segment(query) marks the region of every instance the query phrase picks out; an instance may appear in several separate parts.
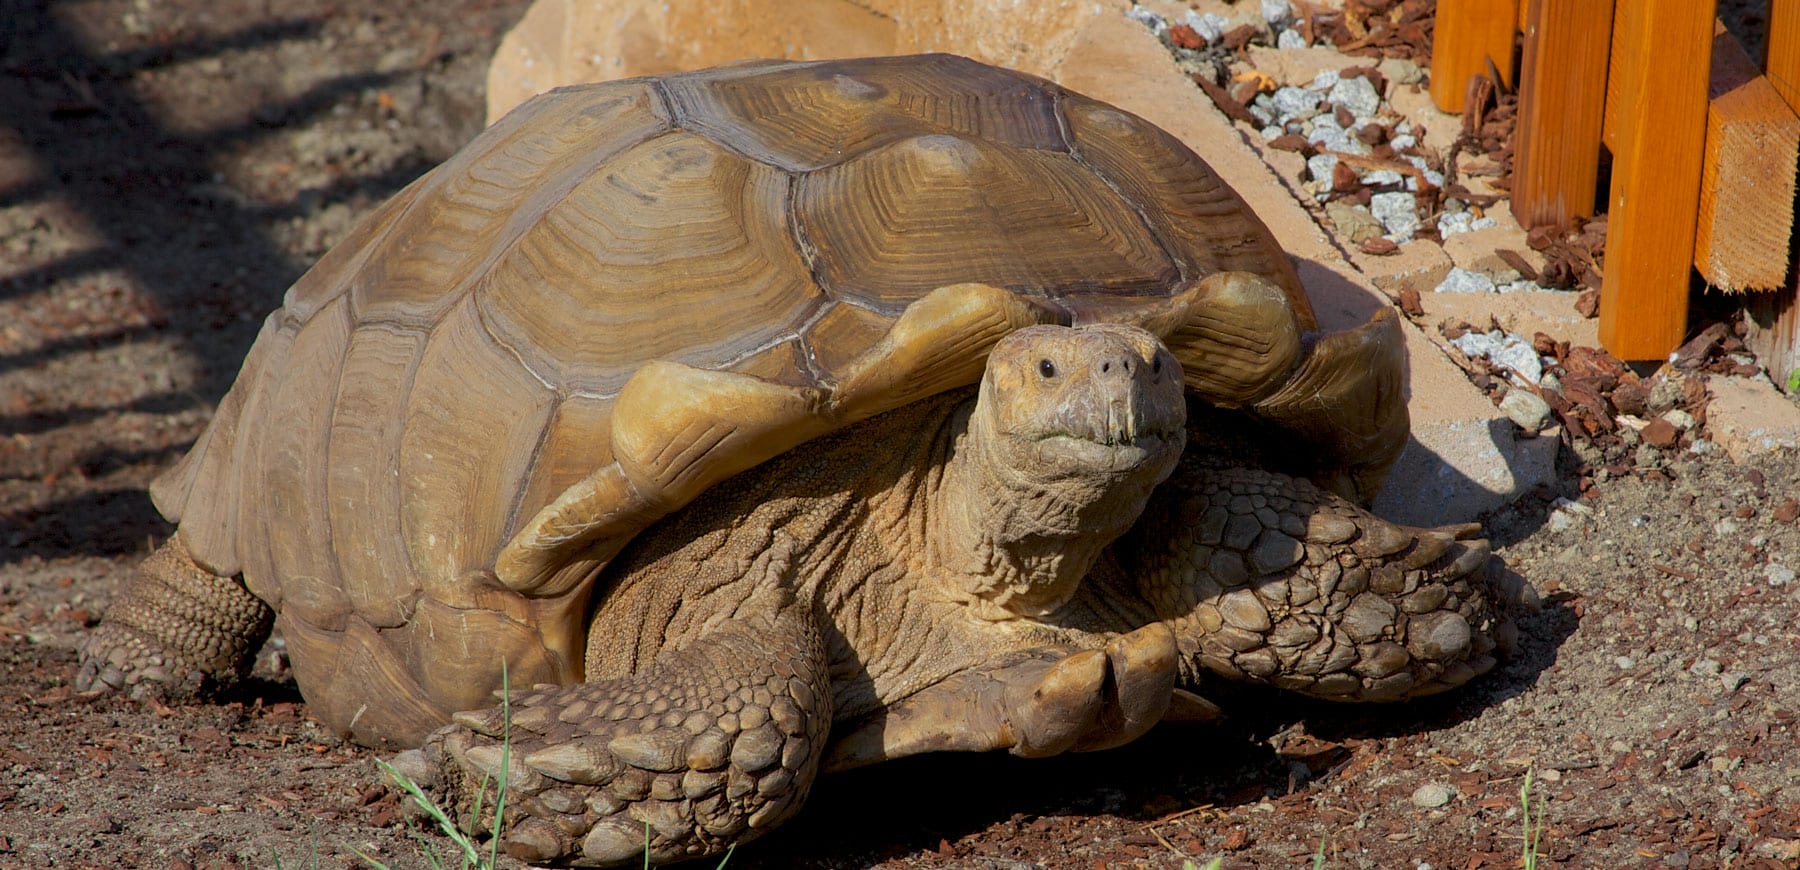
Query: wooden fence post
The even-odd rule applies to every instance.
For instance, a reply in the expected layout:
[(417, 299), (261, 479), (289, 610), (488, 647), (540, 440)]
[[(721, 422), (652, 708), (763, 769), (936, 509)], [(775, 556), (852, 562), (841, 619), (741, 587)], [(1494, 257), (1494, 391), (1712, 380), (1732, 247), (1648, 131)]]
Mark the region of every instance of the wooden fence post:
[(1800, 0), (1772, 0), (1768, 26), (1767, 53), (1765, 67), (1768, 78), (1793, 110), (1800, 114)]
[(1708, 85), (1716, 0), (1628, 0), (1616, 10), (1624, 17), (1615, 51), (1620, 53), (1617, 130), (1598, 334), (1603, 345), (1616, 356), (1629, 360), (1662, 359), (1684, 339), (1704, 147)]
[(1518, 124), (1515, 139), (1514, 212), (1524, 227), (1552, 226), (1567, 229), (1573, 217), (1594, 215), (1607, 87), (1608, 58), (1614, 14), (1614, 0), (1528, 0), (1530, 15), (1524, 36), (1520, 78)]
[[(1784, 288), (1771, 293), (1753, 293), (1746, 306), (1748, 330), (1746, 343), (1767, 369), (1771, 378), (1791, 394), (1796, 392), (1793, 372), (1800, 366), (1800, 244), (1790, 248), (1790, 280)], [(1765, 68), (1768, 80), (1795, 113), (1800, 114), (1800, 0), (1771, 0)]]
[(1520, 0), (1439, 0), (1434, 28), (1430, 93), (1435, 104), (1445, 112), (1462, 113), (1469, 78), (1485, 72), (1490, 57), (1506, 85), (1513, 82), (1512, 64), (1514, 40)]
[(1796, 169), (1800, 167), (1800, 120), (1732, 34), (1720, 23), (1716, 28), (1712, 54), (1706, 138), (1694, 264), (1711, 286), (1731, 291), (1772, 290), (1785, 286), (1789, 266), (1794, 212)]

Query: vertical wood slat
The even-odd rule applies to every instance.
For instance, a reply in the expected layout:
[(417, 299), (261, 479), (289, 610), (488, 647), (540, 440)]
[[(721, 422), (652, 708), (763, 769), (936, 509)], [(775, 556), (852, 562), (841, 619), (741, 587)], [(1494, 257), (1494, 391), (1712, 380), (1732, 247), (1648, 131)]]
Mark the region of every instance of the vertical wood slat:
[(1746, 345), (1765, 368), (1772, 381), (1791, 394), (1795, 393), (1791, 379), (1800, 360), (1800, 305), (1796, 304), (1800, 291), (1800, 278), (1777, 292), (1751, 294), (1746, 298), (1745, 319), (1748, 328), (1744, 340)]
[(1800, 164), (1800, 120), (1737, 40), (1722, 24), (1716, 24), (1712, 54), (1707, 127), (1694, 264), (1710, 285), (1732, 291), (1771, 290), (1785, 286), (1794, 218), (1795, 176)]
[(1772, 84), (1795, 112), (1800, 114), (1800, 0), (1771, 0), (1771, 9), (1768, 24), (1767, 53), (1765, 67)]
[(1515, 138), (1514, 211), (1522, 225), (1567, 228), (1574, 217), (1594, 215), (1607, 87), (1608, 59), (1614, 0), (1528, 0), (1530, 15), (1525, 34), (1520, 76), (1518, 128)]
[(1610, 44), (1613, 48), (1609, 53), (1603, 127), (1602, 132), (1602, 142), (1609, 151), (1617, 152), (1618, 148), (1616, 136), (1621, 53), (1616, 49), (1622, 42), (1621, 30), (1625, 17), (1621, 12), (1615, 11), (1610, 38)]
[(1439, 0), (1434, 28), (1430, 93), (1435, 104), (1444, 112), (1459, 113), (1463, 110), (1468, 78), (1485, 72), (1490, 57), (1507, 85), (1513, 82), (1512, 64), (1514, 40), (1520, 0)]
[(1614, 51), (1619, 53), (1619, 94), (1615, 153), (1598, 336), (1608, 351), (1625, 360), (1660, 359), (1679, 345), (1684, 336), (1704, 146), (1708, 82), (1716, 0), (1630, 0), (1618, 6), (1624, 19)]

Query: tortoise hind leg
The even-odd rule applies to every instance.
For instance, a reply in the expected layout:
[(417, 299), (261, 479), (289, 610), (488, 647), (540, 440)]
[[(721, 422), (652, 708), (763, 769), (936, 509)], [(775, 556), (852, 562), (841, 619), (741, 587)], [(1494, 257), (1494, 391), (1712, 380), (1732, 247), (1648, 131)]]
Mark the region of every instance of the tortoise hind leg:
[[(824, 646), (808, 607), (789, 600), (774, 609), (739, 615), (690, 646), (661, 655), (653, 665), (633, 676), (558, 687), (542, 687), (516, 695), (507, 714), (498, 708), (455, 714), (453, 724), (434, 733), (422, 749), (400, 753), (393, 765), (462, 813), (465, 831), (492, 831), (493, 795), (479, 796), (499, 772), (503, 748), (510, 743), (504, 845), (509, 854), (526, 861), (611, 866), (669, 862), (715, 854), (765, 833), (800, 807), (816, 774), (830, 724), (832, 703)], [(483, 818), (467, 817), (479, 798)]]
[(90, 635), (81, 652), (76, 689), (125, 691), (133, 697), (187, 698), (231, 686), (249, 673), (256, 652), (270, 633), (275, 612), (234, 578), (215, 575), (194, 561), (179, 533), (168, 540), (140, 564), (116, 596), (100, 626)]

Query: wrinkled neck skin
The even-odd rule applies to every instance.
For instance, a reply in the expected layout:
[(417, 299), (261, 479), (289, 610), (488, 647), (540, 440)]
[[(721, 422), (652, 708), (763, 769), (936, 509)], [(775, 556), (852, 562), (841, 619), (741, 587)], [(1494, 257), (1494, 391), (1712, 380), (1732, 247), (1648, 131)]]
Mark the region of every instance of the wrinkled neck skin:
[(1173, 463), (1152, 462), (1128, 465), (1117, 471), (1082, 469), (1040, 444), (998, 435), (991, 416), (981, 404), (968, 411), (967, 428), (956, 434), (953, 448), (932, 497), (928, 552), (945, 594), (967, 605), (975, 618), (997, 621), (1041, 617), (1063, 607), (1076, 593), (1102, 551), (1137, 520), (1155, 486), (1168, 476)]

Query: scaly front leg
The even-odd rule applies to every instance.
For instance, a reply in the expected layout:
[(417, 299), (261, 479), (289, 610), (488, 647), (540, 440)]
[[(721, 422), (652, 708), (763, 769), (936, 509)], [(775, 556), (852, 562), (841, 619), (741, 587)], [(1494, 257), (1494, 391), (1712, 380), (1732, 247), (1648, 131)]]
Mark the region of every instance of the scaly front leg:
[[(1174, 630), (1189, 679), (1204, 673), (1296, 691), (1332, 701), (1388, 701), (1445, 691), (1494, 667), (1496, 649), (1511, 645), (1514, 609), (1535, 607), (1535, 593), (1494, 559), (1475, 525), (1425, 529), (1397, 526), (1306, 481), (1256, 469), (1213, 467), (1190, 457), (1158, 493), (1139, 525), (1092, 577), (1087, 605), (1097, 613), (1119, 613), (1118, 598), (1149, 603), (1148, 617), (1166, 621)], [(1134, 622), (1121, 613), (1113, 630), (1125, 631)]]
[(502, 837), (508, 853), (527, 861), (555, 861), (587, 866), (617, 866), (644, 861), (646, 838), (651, 862), (667, 862), (716, 854), (764, 833), (801, 807), (817, 771), (831, 720), (831, 697), (823, 645), (808, 605), (789, 599), (773, 607), (741, 614), (690, 646), (661, 655), (650, 668), (628, 678), (532, 689), (512, 701), (509, 726), (500, 708), (456, 714), (453, 724), (434, 733), (422, 749), (400, 754), (394, 765), (458, 808), (466, 831), (491, 831), (493, 795), (482, 800), (483, 818), (468, 815), (484, 780), (499, 774), (503, 740), (510, 737), (509, 783)]

